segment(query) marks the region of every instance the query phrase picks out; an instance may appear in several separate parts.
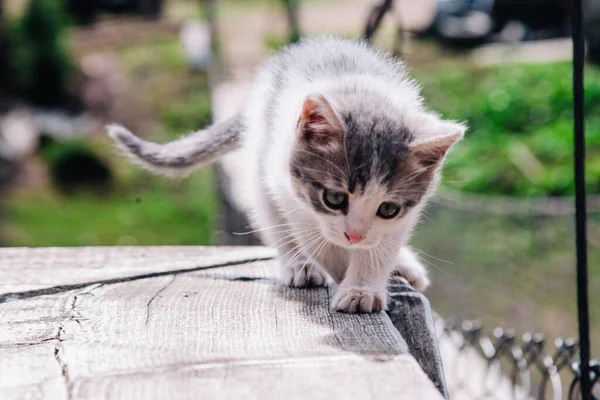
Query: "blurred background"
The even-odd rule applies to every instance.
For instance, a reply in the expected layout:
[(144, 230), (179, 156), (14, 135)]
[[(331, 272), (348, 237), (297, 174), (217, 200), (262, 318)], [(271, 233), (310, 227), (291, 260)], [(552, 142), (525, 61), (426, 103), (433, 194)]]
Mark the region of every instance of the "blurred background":
[[(0, 0), (0, 246), (205, 245), (236, 242), (229, 234), (235, 224), (244, 226), (230, 206), (224, 169), (208, 168), (178, 182), (154, 177), (121, 159), (105, 136), (103, 125), (116, 121), (154, 141), (165, 141), (210, 124), (214, 116), (229, 113), (243, 98), (243, 88), (269, 54), (305, 35), (328, 32), (350, 37), (368, 36), (373, 43), (402, 57), (421, 86), (429, 105), (447, 118), (467, 121), (470, 133), (449, 157), (441, 191), (427, 211), (412, 243), (432, 272), (434, 285), (427, 293), (435, 310), (445, 317), (482, 320), (488, 328), (498, 325), (555, 336), (576, 336), (576, 314), (573, 203), (571, 79), (568, 1), (552, 0), (420, 0), (321, 0)], [(588, 0), (585, 12), (588, 61), (585, 77), (587, 132), (592, 348), (600, 349), (600, 66), (600, 1)]]

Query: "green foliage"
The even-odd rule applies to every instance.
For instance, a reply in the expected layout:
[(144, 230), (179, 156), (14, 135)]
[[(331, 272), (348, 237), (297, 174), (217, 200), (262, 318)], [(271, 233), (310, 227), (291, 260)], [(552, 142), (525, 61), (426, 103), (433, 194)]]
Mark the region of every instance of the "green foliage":
[[(0, 245), (15, 246), (143, 245), (211, 245), (218, 209), (215, 182), (211, 168), (203, 169), (182, 180), (173, 180), (155, 176), (139, 167), (132, 165), (115, 151), (113, 142), (103, 135), (79, 141), (47, 144), (42, 149), (42, 158), (51, 165), (66, 156), (91, 153), (110, 166), (111, 176), (110, 191), (103, 191), (101, 196), (93, 196), (98, 191), (79, 190), (66, 197), (44, 189), (36, 189), (13, 194), (5, 203), (6, 213), (0, 228)], [(117, 52), (128, 78), (134, 83), (137, 96), (153, 111), (150, 115), (156, 116), (147, 139), (156, 142), (166, 142), (177, 136), (199, 129), (208, 124), (211, 116), (210, 96), (205, 75), (190, 72), (178, 40), (173, 40), (122, 48)]]
[[(470, 128), (464, 141), (459, 144), (449, 157), (445, 170), (446, 185), (465, 191), (501, 195), (531, 196), (546, 195), (571, 195), (574, 191), (572, 164), (573, 145), (572, 138), (571, 67), (568, 63), (502, 66), (485, 69), (477, 69), (449, 63), (442, 63), (432, 70), (415, 72), (418, 81), (422, 84), (425, 97), (432, 108), (441, 112), (445, 118), (466, 121)], [(587, 152), (588, 170), (587, 183), (589, 192), (600, 193), (600, 100), (600, 69), (587, 68), (586, 77)]]
[(9, 37), (12, 62), (12, 70), (15, 77), (17, 88), (26, 98), (34, 103), (45, 106), (51, 106), (63, 103), (67, 97), (67, 87), (72, 69), (72, 65), (66, 41), (68, 23), (65, 13), (63, 1), (51, 0), (30, 0), (28, 8), (24, 16), (12, 26)]
[(171, 134), (179, 135), (198, 130), (210, 124), (212, 120), (212, 111), (209, 94), (205, 90), (193, 94), (184, 102), (172, 104), (166, 107), (162, 113), (162, 118), (163, 127)]
[(271, 53), (275, 53), (280, 51), (281, 50), (286, 46), (292, 43), (293, 43), (289, 38), (285, 38), (280, 36), (267, 36), (265, 39), (265, 43), (266, 47)]

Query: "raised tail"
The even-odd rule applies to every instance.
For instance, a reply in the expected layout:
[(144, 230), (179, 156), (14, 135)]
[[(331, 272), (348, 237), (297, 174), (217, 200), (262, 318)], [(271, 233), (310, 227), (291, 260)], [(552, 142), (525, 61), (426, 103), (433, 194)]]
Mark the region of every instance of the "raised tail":
[(118, 146), (131, 161), (155, 173), (175, 177), (182, 177), (199, 168), (214, 161), (220, 156), (232, 151), (237, 150), (240, 146), (240, 134), (244, 128), (242, 117), (238, 115), (217, 123), (204, 130), (199, 131), (165, 144), (158, 144), (145, 141), (139, 138), (125, 128), (119, 125), (110, 125), (106, 127), (108, 133), (116, 142)]

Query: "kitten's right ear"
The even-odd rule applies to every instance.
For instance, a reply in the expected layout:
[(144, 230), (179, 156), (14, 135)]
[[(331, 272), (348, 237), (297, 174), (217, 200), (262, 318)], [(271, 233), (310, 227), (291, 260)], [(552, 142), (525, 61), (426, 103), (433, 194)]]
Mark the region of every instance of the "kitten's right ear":
[(465, 125), (451, 121), (442, 120), (435, 116), (421, 113), (413, 115), (409, 118), (413, 131), (419, 132), (417, 140), (410, 144), (410, 151), (413, 157), (415, 157), (422, 166), (429, 167), (439, 165), (451, 147), (462, 139), (467, 129)]
[(311, 94), (305, 98), (297, 125), (301, 141), (308, 144), (312, 144), (321, 145), (329, 143), (333, 140), (338, 140), (344, 135), (344, 129), (334, 110), (322, 94)]

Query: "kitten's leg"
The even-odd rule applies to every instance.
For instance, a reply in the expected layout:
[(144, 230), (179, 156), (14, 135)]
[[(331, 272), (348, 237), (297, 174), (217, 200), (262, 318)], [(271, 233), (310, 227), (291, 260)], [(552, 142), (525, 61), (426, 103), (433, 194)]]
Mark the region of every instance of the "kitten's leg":
[(278, 257), (281, 264), (281, 277), (284, 284), (291, 287), (295, 287), (299, 288), (325, 286), (327, 279), (327, 274), (319, 264), (309, 259), (302, 251), (302, 245), (298, 245), (294, 240), (278, 248)]
[(284, 284), (288, 286), (300, 288), (307, 287), (324, 286), (327, 281), (327, 275), (321, 266), (304, 255), (298, 246), (295, 250), (296, 243), (292, 243), (289, 249), (278, 249), (279, 261), (281, 264), (281, 278)]
[(353, 251), (351, 257), (349, 265), (344, 278), (340, 284), (332, 303), (333, 308), (338, 311), (349, 313), (362, 313), (379, 312), (385, 309), (387, 304), (387, 285), (397, 251), (390, 251), (386, 249), (379, 249), (378, 251), (360, 250)]
[(414, 252), (408, 247), (402, 247), (398, 255), (397, 262), (393, 271), (398, 271), (403, 277), (407, 279), (414, 288), (419, 291), (424, 291), (429, 286), (430, 282), (427, 271)]

